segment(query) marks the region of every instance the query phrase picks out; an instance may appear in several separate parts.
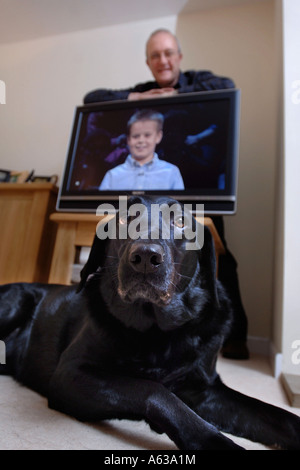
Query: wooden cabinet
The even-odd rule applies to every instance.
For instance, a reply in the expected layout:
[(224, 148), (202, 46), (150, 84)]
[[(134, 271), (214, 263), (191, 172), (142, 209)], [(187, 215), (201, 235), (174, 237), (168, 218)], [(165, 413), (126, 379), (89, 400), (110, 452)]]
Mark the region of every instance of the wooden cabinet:
[(47, 282), (49, 273), (56, 234), (56, 224), (48, 218), (55, 209), (57, 194), (57, 189), (52, 183), (0, 183), (0, 284), (20, 281), (29, 282)]

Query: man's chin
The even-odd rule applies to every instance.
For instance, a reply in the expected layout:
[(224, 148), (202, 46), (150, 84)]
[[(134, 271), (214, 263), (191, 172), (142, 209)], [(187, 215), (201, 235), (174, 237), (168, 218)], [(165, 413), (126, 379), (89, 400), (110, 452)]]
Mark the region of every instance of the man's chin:
[(169, 73), (163, 73), (157, 74), (156, 78), (155, 76), (157, 82), (161, 88), (167, 88), (175, 86), (173, 74)]
[(173, 86), (170, 81), (160, 81), (158, 82), (160, 87), (160, 88), (165, 89), (173, 88)]

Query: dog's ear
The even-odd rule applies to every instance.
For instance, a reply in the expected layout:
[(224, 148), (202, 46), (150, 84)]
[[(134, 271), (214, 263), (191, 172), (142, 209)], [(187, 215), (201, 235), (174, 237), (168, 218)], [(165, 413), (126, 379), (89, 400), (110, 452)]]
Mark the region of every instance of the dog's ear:
[(81, 271), (80, 275), (81, 279), (76, 292), (80, 292), (85, 285), (89, 276), (97, 272), (104, 264), (107, 239), (101, 240), (103, 239), (98, 238), (97, 233), (94, 238), (90, 253), (88, 259), (86, 263)]
[(213, 238), (209, 228), (206, 226), (204, 226), (204, 242), (202, 248), (198, 251), (200, 264), (200, 274), (203, 287), (207, 289), (211, 293), (213, 301), (218, 305), (219, 303), (217, 290), (216, 269), (216, 262), (215, 247)]
[(80, 292), (85, 285), (89, 277), (94, 274), (102, 268), (104, 264), (105, 260), (106, 250), (109, 239), (116, 238), (116, 221), (115, 216), (105, 215), (99, 222), (96, 228), (96, 232), (91, 249), (88, 259), (82, 270), (80, 274), (81, 279), (76, 292)]

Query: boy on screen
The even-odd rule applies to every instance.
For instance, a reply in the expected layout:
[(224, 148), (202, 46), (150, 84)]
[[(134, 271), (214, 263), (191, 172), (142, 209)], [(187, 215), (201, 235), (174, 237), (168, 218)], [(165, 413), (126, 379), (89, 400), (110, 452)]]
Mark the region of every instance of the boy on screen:
[(130, 119), (127, 124), (127, 143), (130, 153), (123, 164), (119, 165), (106, 173), (99, 187), (100, 190), (184, 190), (184, 185), (183, 180), (178, 167), (168, 162), (159, 159), (155, 151), (156, 146), (160, 143), (163, 135), (163, 124), (164, 118), (162, 114), (152, 110), (142, 110), (136, 112)]

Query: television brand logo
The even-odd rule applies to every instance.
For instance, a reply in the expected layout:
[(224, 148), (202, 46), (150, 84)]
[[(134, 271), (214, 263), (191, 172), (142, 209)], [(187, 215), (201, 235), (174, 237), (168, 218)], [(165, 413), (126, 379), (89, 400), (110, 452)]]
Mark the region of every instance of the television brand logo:
[(6, 347), (4, 341), (1, 341), (0, 339), (0, 364), (6, 364)]
[[(103, 240), (107, 238), (112, 239), (148, 239), (152, 240), (159, 239), (186, 239), (185, 250), (198, 250), (202, 248), (204, 241), (204, 225), (194, 222), (192, 214), (192, 204), (186, 204), (182, 205), (174, 201), (174, 204), (169, 205), (165, 203), (159, 204), (155, 203), (151, 204), (150, 215), (147, 207), (142, 203), (138, 203), (127, 206), (127, 198), (119, 197), (119, 210), (117, 211), (113, 205), (104, 203), (99, 205), (96, 212), (96, 215), (105, 217), (97, 224), (96, 233), (99, 239)], [(204, 214), (204, 204), (197, 204), (196, 209), (197, 213)], [(116, 213), (119, 212), (119, 223), (117, 224)]]
[(0, 80), (0, 104), (6, 104), (6, 86), (4, 81)]

